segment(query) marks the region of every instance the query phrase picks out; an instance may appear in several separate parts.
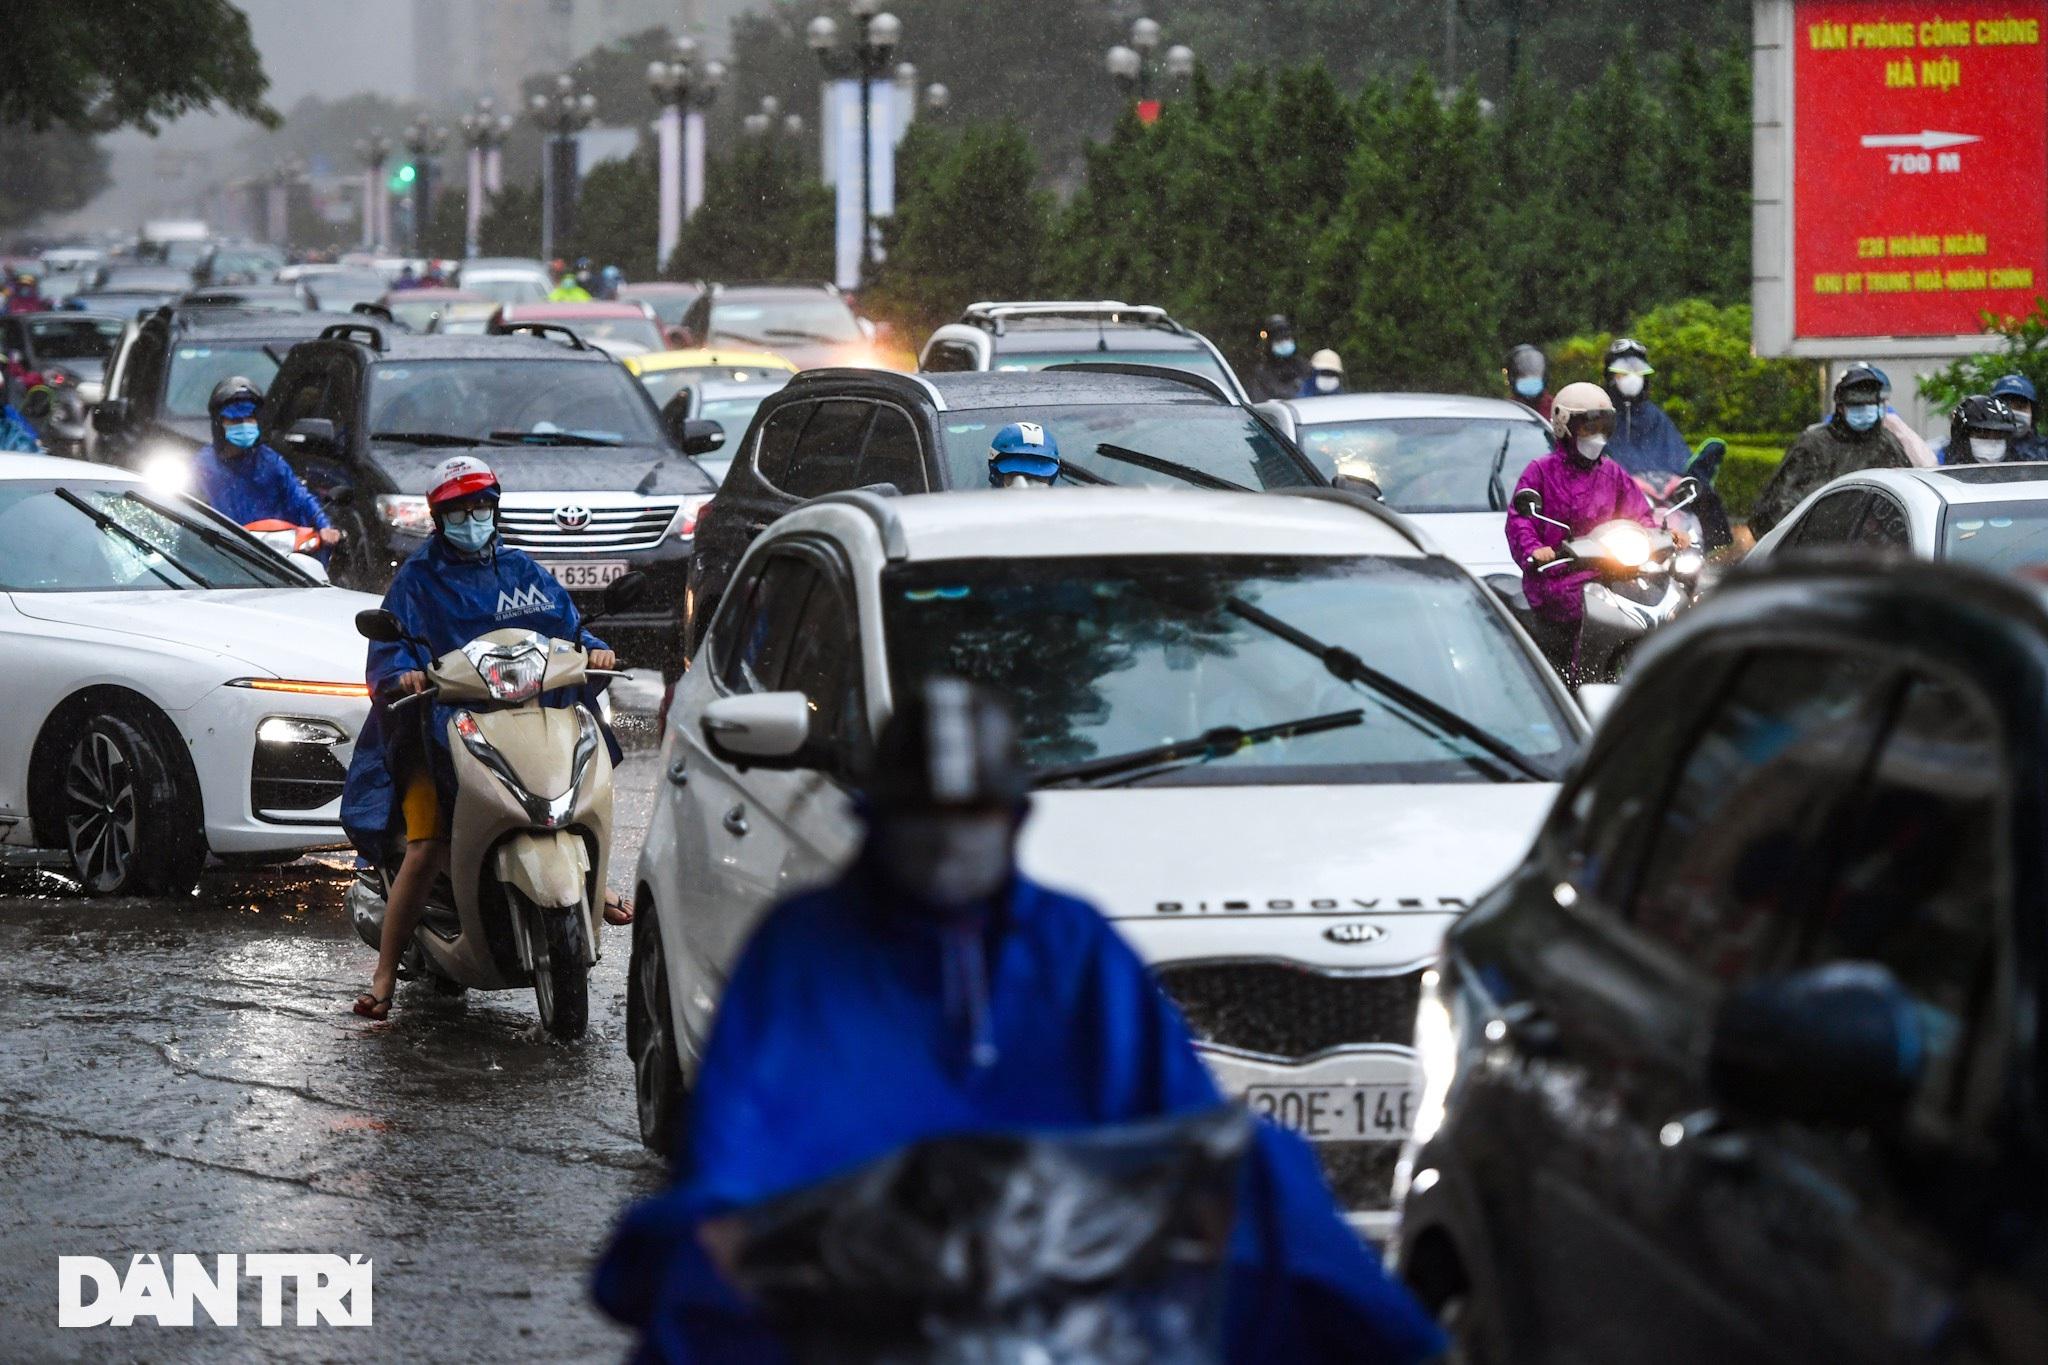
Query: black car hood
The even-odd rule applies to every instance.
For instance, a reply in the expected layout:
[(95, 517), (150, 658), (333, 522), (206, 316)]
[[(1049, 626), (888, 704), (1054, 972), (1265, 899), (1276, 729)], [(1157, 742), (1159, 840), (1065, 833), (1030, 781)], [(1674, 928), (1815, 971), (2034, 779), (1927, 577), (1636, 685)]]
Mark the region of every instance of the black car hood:
[(595, 448), (484, 445), (470, 448), (379, 445), (373, 447), (369, 459), (400, 493), (425, 495), (436, 469), (452, 455), (468, 454), (492, 466), (507, 493), (594, 491), (630, 492), (645, 495), (680, 495), (716, 492), (716, 483), (685, 454), (651, 447)]

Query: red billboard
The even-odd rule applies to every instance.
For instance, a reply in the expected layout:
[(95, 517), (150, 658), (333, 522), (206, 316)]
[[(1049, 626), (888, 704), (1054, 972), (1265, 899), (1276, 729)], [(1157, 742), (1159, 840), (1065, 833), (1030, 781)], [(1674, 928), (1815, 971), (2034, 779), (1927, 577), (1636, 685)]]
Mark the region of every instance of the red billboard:
[(2025, 314), (2048, 288), (2048, 0), (1944, 4), (1801, 0), (1793, 8), (1793, 291), (1796, 335), (1807, 338), (1955, 336), (1983, 331), (1982, 314)]

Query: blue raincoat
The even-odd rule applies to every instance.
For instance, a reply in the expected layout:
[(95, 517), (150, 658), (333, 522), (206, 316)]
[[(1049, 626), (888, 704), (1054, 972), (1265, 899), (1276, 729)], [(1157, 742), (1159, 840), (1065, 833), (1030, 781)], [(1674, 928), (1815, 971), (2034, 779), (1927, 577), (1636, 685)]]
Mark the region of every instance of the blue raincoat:
[[(416, 749), (417, 719), (403, 711), (394, 726), (383, 698), (402, 673), (425, 670), (432, 660), (492, 630), (530, 628), (561, 639), (578, 639), (587, 649), (609, 647), (581, 626), (579, 614), (566, 589), (527, 554), (496, 541), (487, 555), (471, 558), (455, 553), (437, 533), (398, 569), (382, 603), (407, 630), (428, 642), (425, 649), (409, 643), (369, 643), (366, 676), (375, 700), (355, 747), (345, 784), (341, 817), (350, 839), (366, 857), (379, 858), (397, 818), (393, 768), (405, 766), (400, 755)], [(435, 704), (427, 733), (431, 743), (425, 755), (446, 802), (452, 781), (446, 745), (447, 725), (455, 708)], [(603, 680), (593, 680), (584, 694), (559, 690), (542, 698), (545, 705), (566, 706), (594, 700)], [(614, 762), (620, 755), (607, 731)]]
[(280, 454), (266, 444), (260, 444), (245, 453), (223, 458), (210, 443), (194, 454), (191, 467), (198, 493), (202, 499), (238, 525), (266, 519), (282, 520), (296, 526), (326, 529), (331, 525), (321, 504)]
[[(1077, 1130), (1211, 1108), (1221, 1100), (1179, 1016), (1126, 943), (1093, 907), (1018, 877), (1000, 906), (954, 921), (899, 907), (864, 857), (840, 882), (781, 904), (758, 928), (731, 977), (692, 1093), (675, 1186), (629, 1209), (596, 1273), (594, 1292), (605, 1312), (640, 1331), (640, 1361), (774, 1363), (788, 1357), (713, 1268), (695, 1236), (702, 1220), (811, 1185), (920, 1140), (964, 1132)], [(1247, 1160), (1231, 1256), (1227, 1325), (1231, 1362), (1416, 1362), (1442, 1350), (1442, 1336), (1415, 1300), (1387, 1276), (1340, 1217), (1308, 1147), (1301, 1140), (1263, 1123)]]
[(1604, 453), (1631, 474), (1682, 474), (1692, 459), (1693, 452), (1669, 416), (1656, 404), (1641, 396), (1632, 400), (1615, 397), (1616, 426)]
[(0, 452), (13, 453), (41, 453), (43, 448), (35, 429), (14, 407), (0, 398)]

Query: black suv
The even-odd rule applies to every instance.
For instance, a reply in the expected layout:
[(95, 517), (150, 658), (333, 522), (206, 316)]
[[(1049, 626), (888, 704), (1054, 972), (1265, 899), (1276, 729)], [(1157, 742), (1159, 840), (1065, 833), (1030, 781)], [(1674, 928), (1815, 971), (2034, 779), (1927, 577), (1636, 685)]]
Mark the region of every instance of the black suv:
[(1119, 362), (1152, 364), (1184, 369), (1216, 380), (1242, 401), (1250, 401), (1233, 369), (1209, 339), (1171, 318), (1163, 307), (1106, 301), (980, 302), (968, 307), (958, 322), (939, 327), (924, 345), (918, 368), (929, 373), (996, 370), (1033, 370), (1068, 362)]
[(1905, 565), (1876, 573), (1815, 564), (1741, 577), (1647, 649), (1520, 868), (1455, 926), (1425, 987), (1416, 1033), (1423, 1079), (1397, 1254), (1407, 1279), (1442, 1311), (1470, 1360), (1716, 1362), (2038, 1361), (2048, 1357), (2048, 1080), (2040, 1031), (2048, 844), (2048, 616), (2039, 592), (1957, 570)]
[[(337, 582), (374, 592), (433, 531), (424, 496), (437, 465), (459, 451), (489, 462), (504, 486), (498, 519), (505, 542), (530, 553), (562, 581), (585, 611), (595, 608), (606, 585), (632, 568), (654, 579), (645, 610), (609, 619), (606, 635), (651, 666), (674, 644), (696, 517), (716, 485), (671, 438), (643, 387), (615, 359), (559, 328), (535, 327), (548, 335), (420, 336), (359, 320), (334, 326), (292, 348), (268, 392), (261, 419), (267, 442), (286, 456), (347, 532), (335, 565)], [(719, 444), (717, 424), (692, 424), (687, 436), (705, 452)]]
[(142, 468), (160, 457), (185, 458), (211, 439), (207, 405), (213, 388), (222, 380), (238, 374), (265, 388), (291, 346), (345, 320), (346, 315), (163, 307), (148, 316), (121, 346), (112, 363), (104, 397), (92, 414), (88, 453), (96, 461)]
[(845, 489), (885, 486), (898, 493), (988, 488), (987, 453), (998, 430), (1015, 420), (1041, 423), (1058, 443), (1069, 482), (1257, 491), (1328, 483), (1293, 445), (1214, 381), (1164, 367), (1090, 364), (1035, 371), (908, 375), (864, 369), (803, 370), (763, 403), (734, 454), (718, 496), (703, 515), (691, 568), (688, 643), (693, 650), (748, 545), (774, 519), (805, 500)]

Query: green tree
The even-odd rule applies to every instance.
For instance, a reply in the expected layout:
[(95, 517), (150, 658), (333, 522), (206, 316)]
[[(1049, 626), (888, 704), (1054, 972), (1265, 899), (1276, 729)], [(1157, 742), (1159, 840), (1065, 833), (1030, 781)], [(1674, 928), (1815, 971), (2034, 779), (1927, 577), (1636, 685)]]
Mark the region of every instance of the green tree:
[(657, 172), (651, 156), (640, 155), (599, 163), (582, 180), (570, 239), (559, 251), (569, 257), (587, 257), (600, 266), (617, 264), (629, 280), (652, 279), (658, 272), (655, 237), (658, 193)]
[(686, 225), (664, 273), (670, 278), (746, 279), (781, 278), (830, 279), (833, 273), (833, 200), (831, 192), (804, 173), (801, 156), (775, 138), (742, 138), (730, 153), (707, 166), (705, 199)]
[(491, 198), (480, 221), (479, 235), (481, 254), (532, 257), (537, 251), (541, 236), (541, 191), (537, 180), (525, 185), (507, 184)]
[(132, 125), (154, 134), (161, 122), (217, 106), (267, 124), (278, 117), (262, 99), (268, 82), (245, 15), (227, 0), (115, 0), (86, 5), (73, 0), (9, 0), (5, 17), (6, 41), (0, 43), (0, 123), (40, 130), (59, 125), (94, 134)]
[[(1795, 433), (1814, 419), (1816, 390), (1814, 366), (1805, 361), (1758, 358), (1751, 351), (1751, 309), (1746, 303), (1722, 305), (1701, 297), (1659, 306), (1626, 321), (1626, 333), (1645, 343), (1656, 369), (1651, 395), (1693, 443), (1714, 435)], [(1600, 382), (1599, 364), (1614, 334), (1603, 331), (1570, 336), (1548, 346), (1553, 387), (1575, 381)]]
[(22, 127), (0, 125), (0, 230), (48, 216), (70, 212), (86, 204), (109, 184), (108, 156), (93, 137), (63, 125), (38, 133)]
[(2048, 296), (2037, 297), (2031, 312), (2022, 317), (1986, 318), (1987, 330), (1998, 338), (1998, 347), (1956, 361), (1919, 382), (1920, 394), (1944, 411), (1951, 409), (1964, 397), (1988, 392), (1995, 380), (2009, 373), (2020, 373), (2032, 381), (2038, 393), (2048, 393)]

